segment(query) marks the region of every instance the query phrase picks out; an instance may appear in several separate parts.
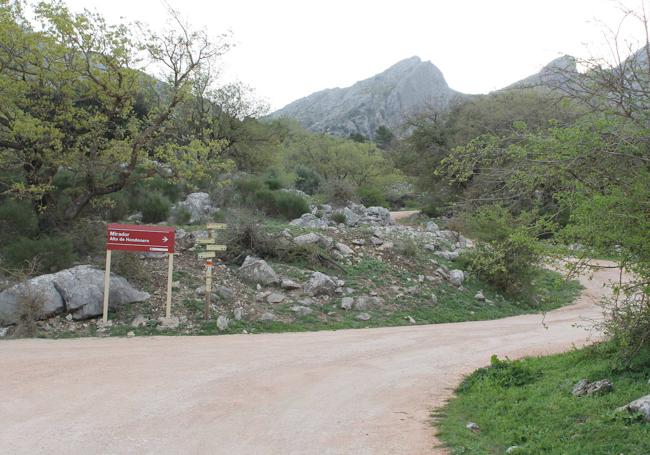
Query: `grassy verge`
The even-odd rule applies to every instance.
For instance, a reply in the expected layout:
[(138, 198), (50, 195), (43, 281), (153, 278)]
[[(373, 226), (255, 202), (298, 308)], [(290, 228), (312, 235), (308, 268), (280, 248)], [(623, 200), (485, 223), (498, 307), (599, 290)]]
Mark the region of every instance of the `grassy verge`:
[[(619, 407), (650, 392), (648, 377), (650, 373), (649, 363), (635, 368), (620, 369), (615, 367), (619, 358), (608, 345), (604, 344), (558, 355), (525, 359), (517, 362), (497, 362), (495, 366), (478, 370), (466, 378), (457, 390), (457, 396), (437, 413), (438, 438), (455, 454), (504, 454), (509, 447), (519, 446), (512, 454), (537, 454), (588, 455), (611, 454), (639, 455), (650, 453), (650, 425), (637, 416), (613, 412)], [(573, 385), (583, 378), (591, 381), (607, 378), (614, 383), (614, 392), (600, 396), (574, 397), (571, 393)], [(468, 422), (477, 423), (481, 430), (475, 433), (466, 428)]]

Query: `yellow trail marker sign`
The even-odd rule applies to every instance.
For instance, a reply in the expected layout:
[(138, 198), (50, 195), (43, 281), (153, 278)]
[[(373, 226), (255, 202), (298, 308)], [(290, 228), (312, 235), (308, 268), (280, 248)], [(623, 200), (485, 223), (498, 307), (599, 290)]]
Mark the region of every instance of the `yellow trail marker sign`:
[(203, 245), (207, 245), (216, 243), (216, 239), (212, 238), (205, 238), (203, 239), (198, 239), (197, 242), (198, 244)]
[(225, 245), (208, 244), (205, 248), (209, 251), (225, 251), (227, 250), (227, 246)]
[(210, 230), (221, 230), (226, 229), (226, 224), (222, 223), (208, 223), (207, 225), (207, 229)]
[(217, 255), (216, 254), (214, 251), (210, 251), (206, 252), (199, 252), (198, 254), (198, 258), (201, 259), (209, 258), (213, 258)]

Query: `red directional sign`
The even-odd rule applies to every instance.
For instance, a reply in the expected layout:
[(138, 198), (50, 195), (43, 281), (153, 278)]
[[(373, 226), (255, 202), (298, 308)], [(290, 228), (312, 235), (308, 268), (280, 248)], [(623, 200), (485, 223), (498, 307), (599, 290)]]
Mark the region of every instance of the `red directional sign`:
[(121, 250), (141, 252), (158, 252), (173, 253), (175, 242), (175, 228), (171, 227), (138, 225), (114, 224), (108, 224), (107, 233), (107, 250)]

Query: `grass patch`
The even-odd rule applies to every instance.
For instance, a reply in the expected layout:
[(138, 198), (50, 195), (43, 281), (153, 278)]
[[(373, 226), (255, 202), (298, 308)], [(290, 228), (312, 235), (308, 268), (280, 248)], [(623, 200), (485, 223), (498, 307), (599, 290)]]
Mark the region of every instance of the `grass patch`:
[[(496, 360), (499, 364), (478, 370), (466, 378), (456, 391), (457, 395), (437, 415), (438, 437), (455, 454), (503, 454), (509, 446), (520, 446), (513, 454), (560, 454), (565, 455), (650, 454), (650, 425), (636, 416), (614, 413), (615, 409), (650, 392), (648, 381), (648, 365), (631, 370), (616, 369), (617, 355), (606, 343), (559, 355), (530, 358), (514, 362)], [(571, 394), (572, 386), (581, 379), (598, 380), (608, 378), (614, 383), (614, 392), (600, 396), (575, 397)], [(469, 421), (479, 424), (480, 432), (472, 432), (465, 427)]]

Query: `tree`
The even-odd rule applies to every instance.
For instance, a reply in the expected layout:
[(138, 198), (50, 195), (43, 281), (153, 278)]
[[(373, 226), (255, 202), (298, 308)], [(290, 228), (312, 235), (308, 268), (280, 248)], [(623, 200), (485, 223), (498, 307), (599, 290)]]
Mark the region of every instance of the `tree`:
[[(38, 29), (26, 19), (18, 3), (4, 0), (0, 6), (0, 89), (3, 99), (0, 109), (0, 163), (7, 172), (7, 180), (1, 183), (0, 191), (32, 199), (40, 214), (57, 209), (69, 220), (76, 217), (95, 198), (121, 190), (127, 185), (139, 164), (152, 165), (157, 140), (182, 102), (191, 96), (194, 79), (229, 48), (225, 41), (212, 42), (204, 31), (192, 31), (173, 10), (169, 12), (173, 28), (162, 33), (154, 33), (141, 27), (141, 36), (136, 37), (125, 24), (108, 25), (100, 15), (88, 12), (73, 14), (59, 2), (40, 2), (35, 9), (35, 18), (43, 25)], [(74, 185), (66, 190), (65, 197), (59, 197), (53, 184), (55, 177), (62, 169), (74, 175)], [(187, 162), (192, 160), (181, 152), (159, 153), (158, 157), (173, 158)], [(200, 155), (202, 160), (221, 151), (213, 144)], [(143, 73), (148, 64), (162, 80), (152, 78)], [(146, 62), (140, 61), (140, 55), (146, 55)]]

